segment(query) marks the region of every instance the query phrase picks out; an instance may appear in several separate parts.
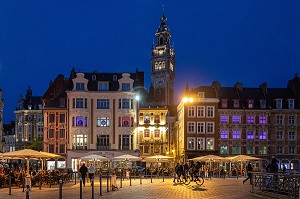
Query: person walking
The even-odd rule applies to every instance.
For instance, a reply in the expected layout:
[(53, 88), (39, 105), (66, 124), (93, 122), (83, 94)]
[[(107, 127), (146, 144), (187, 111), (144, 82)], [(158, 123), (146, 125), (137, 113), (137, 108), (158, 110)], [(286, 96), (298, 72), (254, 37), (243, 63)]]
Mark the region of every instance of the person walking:
[(95, 170), (95, 166), (94, 168), (93, 164), (91, 164), (88, 169), (89, 177), (91, 185), (92, 187), (92, 183), (94, 176)]
[(88, 169), (85, 165), (85, 163), (83, 163), (79, 170), (79, 171), (81, 174), (82, 181), (84, 186), (85, 186), (85, 182), (86, 174), (88, 171)]
[(252, 173), (251, 173), (253, 170), (253, 168), (250, 162), (249, 161), (247, 168), (247, 176), (248, 176), (244, 181), (243, 179), (243, 184), (248, 180), (250, 179), (250, 184), (253, 185), (252, 178)]

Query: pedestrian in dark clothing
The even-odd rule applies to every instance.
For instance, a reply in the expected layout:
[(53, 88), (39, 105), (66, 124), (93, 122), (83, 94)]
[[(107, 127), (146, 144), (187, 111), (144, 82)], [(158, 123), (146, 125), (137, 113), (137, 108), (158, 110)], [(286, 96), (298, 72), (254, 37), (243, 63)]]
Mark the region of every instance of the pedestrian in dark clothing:
[(253, 168), (250, 162), (249, 163), (247, 167), (247, 175), (248, 177), (244, 180), (243, 181), (243, 185), (249, 178), (250, 180), (250, 184), (252, 185), (253, 184), (252, 179), (252, 173), (251, 173), (253, 170)]
[(173, 181), (174, 183), (177, 178), (177, 183), (179, 181), (180, 175), (180, 166), (178, 162), (177, 165), (175, 167), (175, 173)]
[(272, 173), (278, 173), (278, 167), (276, 158), (273, 158), (271, 162), (266, 168), (267, 172)]
[(83, 163), (79, 170), (79, 171), (81, 174), (82, 181), (84, 186), (85, 186), (85, 181), (86, 175), (88, 171), (88, 169), (85, 165), (85, 163)]

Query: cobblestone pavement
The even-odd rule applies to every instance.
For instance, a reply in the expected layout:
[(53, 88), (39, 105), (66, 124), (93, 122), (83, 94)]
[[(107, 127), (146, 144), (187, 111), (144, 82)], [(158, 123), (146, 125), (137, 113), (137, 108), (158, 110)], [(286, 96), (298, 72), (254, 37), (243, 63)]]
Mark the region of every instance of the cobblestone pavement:
[[(140, 179), (132, 179), (132, 186), (130, 186), (129, 180), (124, 180), (122, 184), (122, 188), (120, 188), (120, 180), (117, 178), (117, 185), (120, 190), (107, 192), (106, 180), (104, 177), (102, 185), (102, 196), (99, 196), (100, 190), (99, 181), (95, 183), (94, 193), (95, 193), (94, 198), (105, 199), (114, 198), (123, 199), (154, 199), (163, 198), (182, 199), (189, 198), (232, 199), (248, 199), (256, 198), (250, 194), (251, 187), (248, 182), (245, 184), (241, 183), (243, 179), (228, 178), (224, 179), (220, 178), (207, 179), (202, 186), (197, 186), (194, 181), (189, 185), (177, 184), (173, 184), (173, 179), (169, 178), (161, 179), (154, 179), (152, 184), (150, 179), (142, 179), (142, 186), (140, 183)], [(40, 191), (38, 187), (33, 187), (30, 193), (30, 199), (59, 199), (59, 189), (57, 184), (51, 187), (53, 188), (43, 187)], [(63, 185), (63, 199), (75, 199), (80, 198), (79, 184), (74, 185), (74, 181)], [(21, 199), (26, 198), (26, 192), (22, 192), (22, 188), (12, 188), (11, 194), (10, 196), (8, 188), (0, 188), (0, 199)], [(88, 182), (85, 187), (83, 187), (83, 198), (88, 199), (92, 198), (92, 188)]]

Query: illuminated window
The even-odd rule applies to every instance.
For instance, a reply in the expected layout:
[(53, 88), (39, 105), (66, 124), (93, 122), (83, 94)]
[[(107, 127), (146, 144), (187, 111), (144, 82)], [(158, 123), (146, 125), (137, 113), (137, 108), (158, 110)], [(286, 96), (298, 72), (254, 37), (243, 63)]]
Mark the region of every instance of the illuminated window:
[(247, 139), (254, 139), (254, 132), (247, 132)]
[(266, 137), (267, 133), (265, 132), (259, 132), (259, 139), (264, 140), (266, 140)]
[(88, 117), (78, 116), (77, 115), (76, 120), (75, 126), (81, 126), (81, 127), (85, 126), (86, 128), (87, 124), (87, 118)]
[(241, 122), (241, 117), (239, 116), (232, 116), (232, 123), (235, 124), (240, 124)]
[(81, 150), (86, 150), (87, 148), (87, 135), (77, 134), (78, 135), (74, 135), (73, 138), (73, 144), (72, 148), (74, 149)]
[(97, 127), (109, 127), (110, 125), (110, 118), (108, 117), (98, 117), (97, 120)]
[(205, 150), (205, 138), (197, 138), (197, 150)]
[(250, 109), (254, 108), (254, 101), (252, 100), (248, 100), (248, 108)]
[(150, 115), (145, 115), (144, 118), (144, 123), (150, 123)]
[(228, 123), (228, 116), (226, 115), (221, 115), (220, 118), (220, 122), (223, 123)]
[(195, 150), (195, 138), (187, 138), (187, 149), (190, 150)]
[(149, 129), (145, 129), (144, 132), (144, 136), (145, 138), (149, 138), (150, 136), (150, 130)]
[(220, 154), (225, 154), (223, 155), (228, 154), (228, 146), (221, 146), (220, 149)]
[(255, 122), (255, 117), (253, 116), (247, 116), (247, 124), (254, 124)]
[(259, 149), (259, 155), (266, 155), (267, 153), (267, 147), (265, 146), (260, 146)]
[(240, 146), (233, 146), (232, 149), (232, 154), (235, 155), (242, 153), (240, 151)]
[(247, 149), (247, 155), (253, 155), (254, 153), (254, 147), (252, 146), (248, 146)]
[(214, 138), (206, 138), (206, 144), (207, 142), (206, 149), (209, 150), (214, 150)]
[(160, 115), (155, 115), (154, 118), (154, 123), (160, 123)]
[(240, 139), (241, 135), (240, 137), (240, 131), (233, 131), (232, 134), (232, 138), (235, 139)]
[(154, 137), (156, 138), (160, 138), (160, 130), (159, 129), (155, 129), (154, 132)]
[(259, 116), (259, 123), (262, 124), (267, 124), (267, 116)]
[(222, 130), (220, 133), (221, 139), (228, 139), (228, 131)]

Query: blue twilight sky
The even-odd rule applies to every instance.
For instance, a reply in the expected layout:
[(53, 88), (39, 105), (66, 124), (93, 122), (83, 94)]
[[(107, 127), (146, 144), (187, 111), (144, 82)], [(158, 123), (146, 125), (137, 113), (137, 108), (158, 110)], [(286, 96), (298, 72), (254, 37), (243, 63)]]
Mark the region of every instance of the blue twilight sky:
[(134, 72), (137, 68), (145, 72), (146, 88), (150, 86), (150, 48), (162, 15), (162, 4), (164, 4), (165, 15), (168, 19), (167, 24), (171, 28), (172, 42), (175, 46), (177, 64), (176, 66), (175, 101), (179, 100), (186, 84), (192, 87), (203, 85), (211, 85), (212, 81), (217, 80), (224, 86), (233, 86), (237, 81), (242, 82), (245, 87), (256, 87), (267, 81), (269, 87), (286, 87), (287, 82), (299, 71), (300, 61), (300, 0), (163, 0), (46, 0), (0, 0), (0, 87), (3, 91), (3, 98), (5, 99), (4, 122), (8, 123), (14, 119), (13, 111), (17, 105), (20, 93), (24, 96), (28, 85), (33, 89), (33, 95), (43, 95), (49, 84), (60, 73), (68, 77), (72, 67), (87, 72), (93, 71), (106, 72)]

